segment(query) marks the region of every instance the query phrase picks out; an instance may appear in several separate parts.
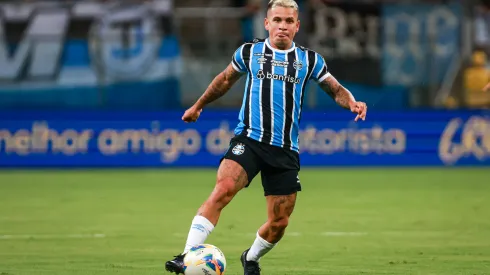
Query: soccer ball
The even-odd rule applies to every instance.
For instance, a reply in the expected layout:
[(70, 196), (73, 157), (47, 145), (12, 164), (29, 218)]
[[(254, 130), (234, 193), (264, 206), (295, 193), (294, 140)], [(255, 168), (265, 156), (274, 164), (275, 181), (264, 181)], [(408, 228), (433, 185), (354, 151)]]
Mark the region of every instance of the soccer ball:
[(184, 258), (184, 271), (185, 275), (220, 275), (224, 274), (226, 267), (226, 261), (225, 257), (223, 253), (220, 249), (213, 245), (207, 244), (202, 244), (192, 247), (186, 254)]

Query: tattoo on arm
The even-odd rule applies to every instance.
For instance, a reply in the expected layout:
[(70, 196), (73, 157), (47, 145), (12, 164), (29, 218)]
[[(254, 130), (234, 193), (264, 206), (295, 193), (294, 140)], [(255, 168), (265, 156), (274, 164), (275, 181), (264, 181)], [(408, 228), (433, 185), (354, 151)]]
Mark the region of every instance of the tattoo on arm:
[(208, 104), (214, 101), (224, 95), (236, 82), (242, 75), (241, 73), (236, 71), (230, 64), (224, 71), (217, 75), (208, 87), (205, 92), (198, 101), (199, 106), (203, 107)]
[(355, 101), (355, 100), (352, 94), (336, 80), (333, 76), (329, 76), (323, 81), (319, 84), (322, 89), (331, 97), (333, 98), (338, 105), (344, 108), (349, 109), (350, 109), (349, 104), (351, 102)]

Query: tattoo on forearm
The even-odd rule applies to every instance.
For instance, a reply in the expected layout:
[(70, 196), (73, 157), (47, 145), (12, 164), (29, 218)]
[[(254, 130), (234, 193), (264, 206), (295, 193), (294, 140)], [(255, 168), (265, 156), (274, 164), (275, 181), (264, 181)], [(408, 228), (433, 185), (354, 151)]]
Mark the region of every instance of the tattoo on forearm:
[(349, 92), (344, 88), (341, 86), (336, 94), (336, 98), (335, 99), (338, 105), (342, 106), (344, 108), (349, 109), (349, 102), (351, 101), (351, 97), (350, 92)]
[(217, 99), (225, 94), (229, 88), (226, 84), (224, 73), (220, 73), (212, 82), (208, 87), (208, 88), (203, 96), (203, 100), (207, 103), (211, 102)]
[(233, 85), (236, 81), (240, 78), (241, 74), (233, 69), (229, 67), (218, 75), (214, 79), (208, 87), (204, 94), (203, 94), (199, 100), (200, 104), (203, 106), (208, 104), (223, 96)]
[(349, 102), (354, 101), (354, 99), (351, 93), (337, 81), (334, 77), (330, 76), (322, 82), (320, 83), (320, 87), (332, 97), (338, 105), (344, 108), (349, 109)]

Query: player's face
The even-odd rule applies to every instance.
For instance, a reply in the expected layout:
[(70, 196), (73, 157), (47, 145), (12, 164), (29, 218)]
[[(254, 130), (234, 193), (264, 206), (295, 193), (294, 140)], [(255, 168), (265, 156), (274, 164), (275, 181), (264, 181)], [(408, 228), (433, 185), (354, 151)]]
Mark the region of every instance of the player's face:
[(291, 8), (281, 7), (274, 7), (268, 11), (267, 16), (265, 20), (265, 28), (269, 33), (269, 37), (272, 43), (277, 47), (281, 49), (286, 49), (290, 47), (294, 38), (296, 34), (299, 30), (300, 23), (298, 19), (298, 13), (295, 9)]

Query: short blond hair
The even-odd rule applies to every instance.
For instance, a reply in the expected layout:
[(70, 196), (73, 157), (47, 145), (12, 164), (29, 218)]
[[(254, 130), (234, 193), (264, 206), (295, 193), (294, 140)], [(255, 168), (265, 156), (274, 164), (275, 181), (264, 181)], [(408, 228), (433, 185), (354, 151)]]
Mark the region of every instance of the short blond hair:
[(270, 0), (268, 4), (267, 10), (269, 10), (275, 7), (279, 7), (292, 8), (298, 11), (298, 4), (293, 0)]

